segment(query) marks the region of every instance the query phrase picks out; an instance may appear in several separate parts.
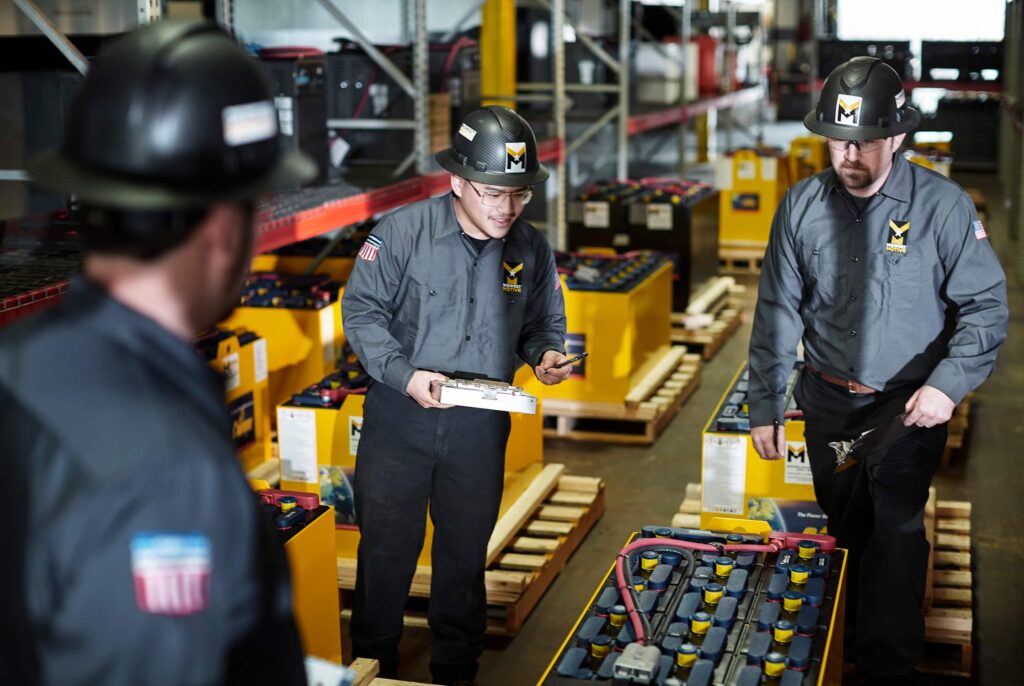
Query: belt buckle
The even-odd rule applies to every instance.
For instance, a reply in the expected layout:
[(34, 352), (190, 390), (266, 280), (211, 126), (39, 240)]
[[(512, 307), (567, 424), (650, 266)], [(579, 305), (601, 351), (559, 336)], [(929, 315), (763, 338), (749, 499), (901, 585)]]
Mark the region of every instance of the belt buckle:
[(847, 379), (846, 383), (848, 392), (851, 394), (855, 394), (857, 393), (854, 388), (853, 386), (855, 381)]

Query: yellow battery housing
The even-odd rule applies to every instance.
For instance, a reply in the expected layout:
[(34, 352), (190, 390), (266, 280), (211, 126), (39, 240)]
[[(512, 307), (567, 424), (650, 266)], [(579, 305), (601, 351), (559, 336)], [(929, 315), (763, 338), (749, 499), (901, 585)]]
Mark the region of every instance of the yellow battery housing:
[(272, 408), (286, 401), (294, 394), (319, 381), (336, 369), (338, 357), (345, 340), (342, 330), (341, 301), (343, 289), (339, 289), (338, 299), (321, 309), (296, 309), (261, 307), (239, 307), (220, 325), (225, 328), (245, 328), (258, 334), (267, 340), (267, 362), (269, 374), (269, 397)]
[(569, 290), (562, 275), (567, 323), (567, 354), (573, 355), (586, 351), (589, 357), (574, 365), (574, 375), (556, 386), (545, 386), (532, 377), (526, 384), (527, 391), (541, 398), (614, 403), (624, 403), (628, 394), (638, 381), (635, 377), (646, 362), (663, 348), (671, 345), (672, 265), (667, 262), (658, 267), (634, 288), (626, 292)]
[(788, 157), (789, 184), (794, 184), (825, 170), (830, 164), (830, 158), (828, 153), (827, 142), (825, 138), (817, 135), (795, 137), (791, 142)]
[(715, 181), (720, 190), (719, 199), (720, 226), (719, 230), (720, 250), (737, 249), (748, 250), (766, 247), (773, 217), (780, 201), (789, 185), (788, 160), (771, 149), (741, 149), (718, 161)]
[[(364, 395), (349, 395), (339, 408), (300, 407), (283, 404), (277, 407), (278, 440), (281, 460), (281, 489), (319, 493), (322, 502), (335, 508), (335, 543), (337, 556), (355, 559), (360, 535), (356, 527), (352, 483), (363, 419)], [(505, 472), (518, 472), (543, 461), (542, 416), (539, 409), (536, 415), (512, 414), (511, 432), (506, 450)], [(428, 516), (424, 546), (419, 559), (419, 564), (429, 564), (433, 528)], [(518, 386), (533, 372), (529, 368), (521, 367), (514, 380)]]
[(225, 401), (231, 415), (233, 436), (243, 470), (247, 472), (270, 459), (272, 455), (271, 426), (271, 407), (269, 397), (267, 341), (260, 337), (241, 343), (239, 337), (241, 330), (219, 341), (216, 357), (209, 362), (210, 367), (225, 377)]
[[(255, 255), (252, 261), (252, 272), (270, 272), (282, 274), (297, 275), (305, 274), (308, 267), (312, 262), (314, 258), (305, 256), (286, 256), (270, 254)], [(326, 257), (312, 273), (320, 275), (327, 275), (332, 279), (343, 283), (347, 281), (354, 267), (355, 257)]]
[(735, 394), (747, 365), (742, 363), (705, 426), (702, 437), (702, 478), (700, 523), (702, 528), (710, 528), (712, 521), (722, 516), (765, 521), (770, 529), (806, 533), (826, 533), (825, 517), (816, 502), (804, 436), (804, 423), (802, 419), (787, 419), (784, 429), (787, 446), (786, 460), (763, 461), (754, 449), (749, 432), (719, 431), (718, 419), (731, 396)]

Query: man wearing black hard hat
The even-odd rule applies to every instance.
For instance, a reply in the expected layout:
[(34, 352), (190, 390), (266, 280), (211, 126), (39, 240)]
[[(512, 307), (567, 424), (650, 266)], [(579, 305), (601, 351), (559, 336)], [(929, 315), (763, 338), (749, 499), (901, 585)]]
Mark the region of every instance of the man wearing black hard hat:
[(502, 492), (504, 455), (510, 424), (508, 413), (439, 404), (431, 386), (454, 375), (511, 382), (518, 359), (531, 366), (542, 383), (555, 384), (568, 377), (570, 367), (554, 368), (564, 360), (565, 320), (563, 299), (551, 249), (543, 236), (519, 217), (534, 193), (531, 188), (549, 175), (537, 159), (537, 142), (527, 122), (509, 108), (487, 107), (466, 115), (450, 148), (437, 154), (438, 163), (451, 174), (451, 194), (408, 206), (383, 219), (367, 239), (345, 291), (342, 310), (346, 335), (374, 381), (367, 394), (355, 476), (356, 508), (361, 537), (351, 633), (355, 655), (379, 659), (384, 676), (395, 676), (404, 608), (421, 547), (428, 508), (434, 527), (429, 621), (433, 632), (431, 671), (437, 684), (470, 683), (475, 679), (486, 623), (484, 568), (488, 540), (496, 521)]
[(219, 322), (237, 300), (253, 243), (253, 205), (258, 193), (310, 179), (316, 170), (311, 161), (280, 146), (271, 87), (256, 61), (220, 30), (210, 24), (163, 21), (118, 38), (93, 63), (71, 113), (63, 145), (29, 164), (33, 181), (49, 190), (77, 196), (82, 206), (85, 269), (58, 307), (0, 333), (0, 454), (7, 478), (1, 513), (8, 533), (0, 576), (0, 683), (125, 684), (305, 683), (300, 643), (292, 616), (287, 566), (282, 549), (266, 526), (236, 458), (221, 379), (194, 353), (193, 336)]
[[(798, 341), (803, 340), (806, 362), (794, 392), (806, 422), (805, 434), (817, 501), (828, 517), (828, 529), (850, 553), (847, 612), (847, 659), (858, 664), (871, 682), (894, 684), (907, 682), (923, 649), (924, 624), (921, 610), (928, 554), (922, 519), (928, 488), (944, 449), (947, 423), (957, 403), (989, 376), (1008, 325), (1005, 277), (967, 192), (945, 177), (906, 160), (898, 151), (906, 135), (918, 125), (921, 116), (909, 106), (898, 74), (878, 59), (859, 56), (837, 67), (826, 80), (816, 108), (804, 118), (807, 129), (826, 137), (833, 167), (790, 188), (775, 215), (762, 272), (750, 348), (750, 412), (752, 440), (762, 459), (781, 459), (785, 455), (784, 432), (774, 432), (774, 422), (782, 423), (787, 379), (793, 367)], [(837, 472), (836, 452), (828, 444), (854, 440), (867, 430), (886, 426), (898, 416), (905, 430), (852, 467)]]

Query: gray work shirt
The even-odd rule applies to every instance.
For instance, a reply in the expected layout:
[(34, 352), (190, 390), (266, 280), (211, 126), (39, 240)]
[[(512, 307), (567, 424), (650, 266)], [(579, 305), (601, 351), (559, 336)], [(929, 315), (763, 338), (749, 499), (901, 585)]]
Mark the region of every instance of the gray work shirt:
[(7, 533), (0, 573), (0, 684), (125, 684), (306, 683), (300, 640), (292, 617), (287, 562), (241, 470), (231, 438), (230, 418), (223, 401), (223, 381), (200, 359), (193, 347), (83, 279), (74, 281), (68, 296), (56, 308), (0, 332), (0, 460), (4, 466), (7, 488), (0, 509)]
[(372, 378), (404, 393), (414, 371), (423, 369), (509, 382), (514, 374), (517, 356), (529, 365), (536, 365), (545, 351), (564, 349), (566, 323), (563, 299), (552, 252), (545, 238), (522, 219), (516, 220), (505, 239), (488, 241), (479, 254), (460, 228), (455, 213), (451, 194), (404, 207), (380, 221), (363, 247), (344, 292), (342, 305), (344, 333)]
[(750, 365), (749, 399), (751, 426), (762, 426), (783, 418), (783, 395), (802, 335), (806, 360), (816, 370), (882, 390), (926, 384), (939, 389), (957, 403), (991, 374), (998, 349), (1006, 336), (1008, 316), (1005, 276), (967, 193), (952, 181), (896, 154), (890, 176), (860, 215), (831, 168), (794, 186), (787, 193), (774, 217), (763, 267), (749, 351)]

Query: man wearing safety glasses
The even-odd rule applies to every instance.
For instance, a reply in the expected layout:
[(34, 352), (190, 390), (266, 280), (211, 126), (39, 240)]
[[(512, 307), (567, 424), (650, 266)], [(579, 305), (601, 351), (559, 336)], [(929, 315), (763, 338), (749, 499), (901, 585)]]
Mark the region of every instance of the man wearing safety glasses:
[[(923, 649), (924, 627), (921, 609), (929, 547), (924, 535), (923, 512), (931, 480), (943, 453), (949, 420), (956, 405), (991, 374), (1008, 325), (1005, 277), (968, 193), (945, 177), (907, 161), (897, 150), (921, 117), (908, 103), (898, 74), (877, 58), (857, 57), (837, 67), (826, 80), (817, 107), (803, 120), (808, 129), (827, 138), (832, 167), (790, 189), (775, 215), (762, 272), (750, 347), (750, 419), (753, 444), (763, 459), (782, 459), (786, 454), (785, 437), (775, 423), (782, 423), (787, 379), (793, 367), (798, 342), (803, 340), (806, 362), (794, 393), (805, 419), (805, 438), (817, 501), (827, 515), (829, 532), (850, 551), (846, 613), (846, 660), (858, 664), (870, 683), (907, 684)], [(882, 445), (850, 469), (837, 470), (836, 454), (830, 444), (853, 440), (869, 429), (885, 430), (892, 421), (902, 437)]]
[(355, 478), (355, 503), (361, 537), (351, 633), (355, 656), (379, 659), (382, 677), (396, 676), (404, 608), (423, 540), (428, 507), (434, 527), (429, 621), (433, 634), (431, 671), (436, 684), (473, 683), (487, 622), (484, 571), (487, 544), (497, 518), (502, 493), (504, 457), (511, 420), (506, 412), (440, 405), (431, 386), (454, 375), (510, 382), (519, 360), (531, 366), (541, 383), (556, 384), (568, 377), (571, 367), (555, 367), (564, 360), (565, 320), (563, 298), (551, 249), (544, 237), (519, 217), (532, 196), (531, 187), (549, 176), (538, 160), (535, 136), (525, 120), (509, 108), (487, 106), (468, 115), (453, 138), (452, 147), (437, 154), (437, 161), (451, 174), (451, 194), (411, 205), (383, 219), (365, 242), (343, 296), (344, 333), (375, 382), (367, 393)]

